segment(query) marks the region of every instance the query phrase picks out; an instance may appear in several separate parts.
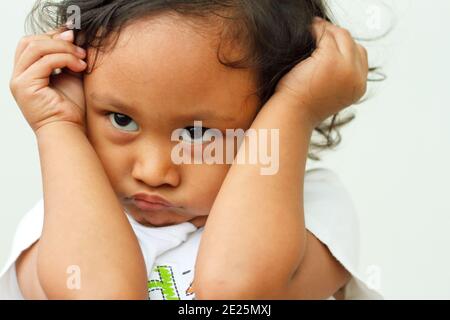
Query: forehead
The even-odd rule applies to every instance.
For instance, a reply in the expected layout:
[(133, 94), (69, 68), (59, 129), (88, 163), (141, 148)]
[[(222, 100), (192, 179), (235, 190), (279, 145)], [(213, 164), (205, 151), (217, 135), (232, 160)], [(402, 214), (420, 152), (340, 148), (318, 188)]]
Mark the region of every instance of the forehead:
[[(200, 28), (175, 17), (163, 15), (136, 21), (122, 29), (114, 48), (99, 55), (94, 69), (91, 74), (85, 76), (85, 86), (88, 97), (91, 92), (99, 91), (126, 99), (131, 104), (139, 106), (152, 106), (167, 112), (171, 110), (183, 111), (183, 107), (198, 108), (212, 107), (222, 109), (239, 114), (247, 103), (254, 104), (250, 109), (256, 108), (255, 97), (248, 102), (248, 97), (256, 89), (255, 73), (248, 69), (235, 69), (222, 65), (217, 58), (218, 42), (217, 27), (209, 30)], [(236, 48), (229, 52), (231, 57), (241, 52), (242, 48)], [(90, 52), (90, 58), (94, 52)], [(89, 59), (90, 65), (93, 59)]]

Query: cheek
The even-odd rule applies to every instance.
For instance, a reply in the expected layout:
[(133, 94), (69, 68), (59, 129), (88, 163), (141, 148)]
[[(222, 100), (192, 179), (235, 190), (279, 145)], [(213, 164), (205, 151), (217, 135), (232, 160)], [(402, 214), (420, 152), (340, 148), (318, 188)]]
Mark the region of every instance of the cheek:
[(97, 114), (90, 115), (87, 111), (87, 136), (97, 155), (114, 189), (117, 186), (119, 181), (123, 181), (123, 176), (126, 171), (126, 167), (128, 160), (126, 156), (128, 153), (124, 152), (119, 146), (111, 143), (106, 136), (105, 128), (104, 124), (100, 123), (101, 120)]
[(108, 177), (114, 190), (116, 190), (120, 183), (124, 180), (124, 176), (127, 172), (126, 167), (126, 160), (124, 157), (124, 153), (115, 153), (114, 151), (107, 148), (99, 148), (96, 152), (101, 162), (106, 174)]
[(203, 164), (201, 165), (187, 165), (185, 179), (186, 185), (191, 192), (191, 199), (195, 199), (196, 203), (196, 206), (201, 207), (209, 211), (220, 189), (230, 167), (229, 165), (217, 165), (219, 164), (209, 165)]
[(103, 125), (99, 122), (101, 121), (100, 116), (88, 106), (86, 108), (86, 130), (87, 136), (91, 144), (95, 147), (100, 143), (99, 139), (101, 136), (101, 125)]

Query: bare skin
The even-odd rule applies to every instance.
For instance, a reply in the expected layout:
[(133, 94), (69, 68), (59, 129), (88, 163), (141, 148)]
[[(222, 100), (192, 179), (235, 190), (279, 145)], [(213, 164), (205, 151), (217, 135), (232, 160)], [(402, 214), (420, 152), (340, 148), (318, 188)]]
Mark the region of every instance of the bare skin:
[[(248, 95), (256, 88), (252, 71), (224, 68), (217, 60), (212, 38), (201, 36), (183, 24), (170, 22), (173, 17), (162, 16), (156, 20), (136, 22), (123, 30), (118, 46), (100, 58), (98, 67), (82, 80), (63, 73), (49, 85), (50, 72), (55, 68), (67, 67), (74, 73), (87, 68), (76, 60), (81, 57), (91, 57), (91, 52), (76, 57), (71, 39), (56, 40), (61, 31), (25, 39), (18, 46), (11, 89), (25, 117), (35, 132), (38, 141), (44, 187), (45, 219), (42, 238), (22, 255), (17, 264), (19, 284), (25, 298), (116, 298), (143, 299), (147, 298), (145, 265), (134, 234), (123, 212), (123, 207), (139, 222), (145, 225), (162, 226), (186, 222), (205, 227), (196, 267), (194, 287), (197, 299), (270, 298), (298, 299), (307, 298), (325, 298), (337, 293), (349, 279), (349, 274), (332, 256), (326, 247), (305, 229), (303, 213), (303, 181), (308, 142), (314, 127), (329, 116), (350, 105), (364, 94), (367, 75), (367, 56), (365, 50), (354, 42), (344, 30), (318, 20), (314, 29), (319, 47), (312, 58), (295, 67), (280, 83), (274, 96), (257, 115), (258, 100)], [(290, 152), (280, 153), (280, 172), (274, 176), (261, 177), (258, 165), (174, 165), (170, 158), (170, 134), (174, 129), (190, 126), (194, 120), (203, 120), (203, 126), (211, 128), (280, 128), (280, 144)], [(139, 210), (129, 202), (129, 197), (138, 192), (157, 193), (175, 204), (175, 208), (146, 212)], [(81, 265), (85, 286), (75, 293), (66, 288), (66, 270), (69, 265)], [(276, 267), (277, 285), (269, 295), (263, 289), (264, 270)], [(129, 117), (132, 131), (118, 129), (107, 115), (110, 111)], [(245, 281), (221, 283), (219, 277), (224, 272), (237, 272), (232, 269), (237, 268)], [(109, 101), (113, 97), (122, 100), (128, 107)], [(260, 234), (271, 235), (268, 240)]]

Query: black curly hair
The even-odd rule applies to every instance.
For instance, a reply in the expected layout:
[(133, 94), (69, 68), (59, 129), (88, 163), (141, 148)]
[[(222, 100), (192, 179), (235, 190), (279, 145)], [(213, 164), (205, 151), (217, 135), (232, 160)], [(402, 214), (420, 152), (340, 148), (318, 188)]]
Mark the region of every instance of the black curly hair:
[[(257, 71), (258, 86), (257, 93), (261, 107), (272, 96), (279, 80), (296, 65), (310, 56), (315, 49), (315, 41), (311, 32), (312, 19), (317, 16), (332, 22), (331, 13), (324, 0), (37, 0), (26, 21), (26, 29), (36, 34), (65, 26), (72, 14), (71, 8), (79, 8), (81, 26), (74, 29), (75, 44), (84, 48), (96, 48), (100, 51), (105, 48), (111, 39), (115, 40), (123, 27), (139, 19), (169, 11), (188, 17), (193, 21), (206, 21), (211, 17), (219, 18), (224, 26), (222, 36), (232, 40), (238, 40), (246, 45), (246, 55), (237, 61), (229, 61), (220, 56), (220, 44), (217, 53), (220, 63), (233, 68), (252, 68)], [(322, 150), (335, 148), (341, 141), (340, 128), (354, 119), (354, 113), (341, 118), (339, 112), (317, 126), (314, 131), (319, 134), (319, 141), (311, 139), (308, 157), (313, 160), (321, 160), (312, 150)], [(378, 72), (379, 68), (370, 68), (368, 72)], [(113, 33), (116, 37), (110, 37)]]

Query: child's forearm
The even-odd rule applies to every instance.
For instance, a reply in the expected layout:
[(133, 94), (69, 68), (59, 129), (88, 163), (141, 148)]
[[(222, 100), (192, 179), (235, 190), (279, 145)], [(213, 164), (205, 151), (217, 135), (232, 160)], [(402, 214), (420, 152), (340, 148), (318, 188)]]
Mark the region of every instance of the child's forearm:
[[(145, 266), (137, 240), (119, 202), (116, 197), (101, 163), (82, 129), (78, 126), (62, 122), (54, 122), (39, 129), (36, 133), (39, 150), (42, 174), (45, 212), (44, 225), (39, 247), (37, 267), (41, 285), (49, 298), (146, 298), (146, 275)], [(79, 290), (67, 286), (69, 276), (76, 281), (78, 275), (81, 281)], [(76, 274), (79, 269), (80, 275)]]
[(293, 274), (301, 262), (306, 242), (306, 234), (303, 211), (303, 182), (308, 149), (313, 127), (306, 116), (302, 115), (302, 110), (280, 97), (274, 96), (263, 108), (253, 123), (251, 129), (279, 129), (279, 171), (274, 175), (261, 175), (261, 164), (233, 164), (220, 190), (209, 215), (202, 238), (196, 265), (195, 279), (196, 293), (199, 298), (250, 298), (277, 297), (285, 291)]

